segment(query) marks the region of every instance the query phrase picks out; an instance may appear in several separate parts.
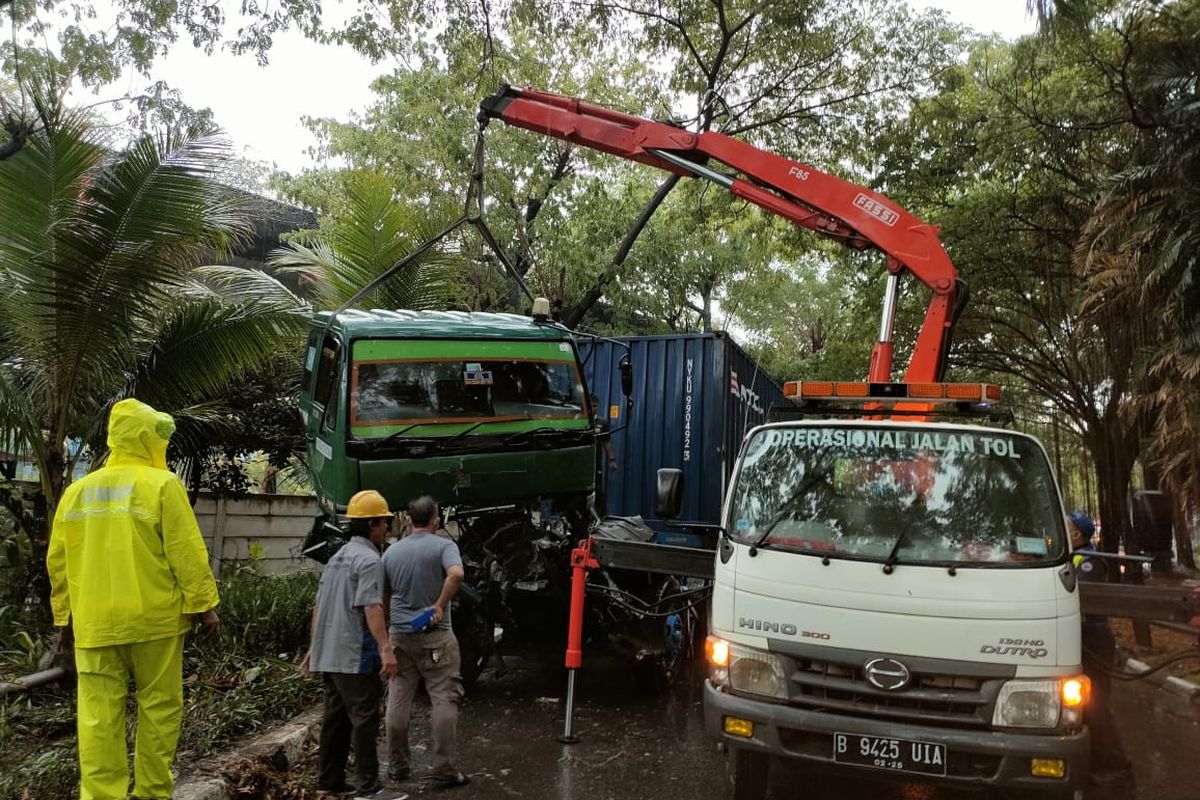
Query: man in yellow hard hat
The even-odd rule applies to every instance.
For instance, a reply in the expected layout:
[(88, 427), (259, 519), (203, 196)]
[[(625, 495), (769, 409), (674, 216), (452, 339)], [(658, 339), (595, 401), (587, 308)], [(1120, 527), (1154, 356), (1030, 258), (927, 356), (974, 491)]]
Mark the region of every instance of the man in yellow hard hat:
[(133, 797), (169, 799), (173, 789), (172, 765), (183, 713), (182, 656), (184, 637), (194, 615), (200, 617), (209, 635), (219, 628), (217, 588), (209, 566), (208, 555), (182, 481), (167, 469), (165, 453), (175, 426), (170, 416), (132, 398), (115, 403), (110, 413), (107, 442), (111, 452), (105, 466), (69, 486), (58, 503), (47, 557), (54, 625), (73, 631), (78, 679), (77, 718), (82, 800), (124, 800), (130, 791), (124, 710), (131, 676), (136, 687), (138, 704)]
[[(339, 793), (352, 788), (358, 795), (374, 793), (380, 789), (377, 743), (383, 682), (396, 671), (396, 658), (390, 645), (383, 605), (384, 581), (380, 553), (394, 516), (385, 499), (374, 490), (355, 493), (347, 507), (351, 538), (328, 562), (322, 575), (312, 622), (311, 646), (302, 663), (302, 671), (322, 673), (324, 686), (324, 713), (319, 742), (317, 789)], [(355, 754), (355, 779), (352, 785), (346, 783), (346, 761), (352, 747)]]

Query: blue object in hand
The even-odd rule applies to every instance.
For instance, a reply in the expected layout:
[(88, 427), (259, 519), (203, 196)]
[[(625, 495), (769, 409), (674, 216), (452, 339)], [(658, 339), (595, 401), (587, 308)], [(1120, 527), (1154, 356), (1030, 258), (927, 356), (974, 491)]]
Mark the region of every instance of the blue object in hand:
[(411, 620), (410, 624), (412, 632), (423, 632), (429, 628), (433, 620), (434, 612), (434, 608), (429, 608)]

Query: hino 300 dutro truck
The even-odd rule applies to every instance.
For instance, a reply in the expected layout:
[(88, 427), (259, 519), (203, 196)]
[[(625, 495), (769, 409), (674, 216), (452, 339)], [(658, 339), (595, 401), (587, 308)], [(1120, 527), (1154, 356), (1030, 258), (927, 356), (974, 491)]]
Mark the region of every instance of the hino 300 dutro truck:
[(711, 669), (704, 696), (707, 725), (726, 746), (735, 797), (761, 797), (778, 758), (825, 769), (1019, 789), (1021, 797), (1071, 798), (1087, 777), (1089, 742), (1083, 713), (1089, 683), (1081, 672), (1080, 607), (1060, 498), (1045, 453), (1036, 439), (1000, 427), (866, 418), (824, 418), (824, 413), (852, 411), (833, 393), (880, 389), (984, 395), (990, 387), (974, 385), (801, 384), (787, 387), (809, 408), (805, 419), (761, 426), (748, 434), (728, 494), (716, 563), (707, 648)]
[[(505, 87), (482, 103), (480, 116), (725, 187), (732, 195), (854, 249), (882, 251), (888, 272), (880, 332), (864, 383), (794, 382), (785, 386), (793, 412), (748, 434), (727, 487), (712, 587), (705, 707), (707, 724), (727, 753), (735, 797), (762, 798), (778, 763), (904, 780), (1013, 789), (1020, 797), (1072, 797), (1088, 776), (1087, 682), (1081, 671), (1080, 606), (1059, 493), (1039, 442), (998, 425), (996, 386), (942, 382), (952, 328), (966, 292), (932, 225), (924, 223), (882, 194), (716, 132), (693, 132), (553, 94)], [(899, 281), (906, 274), (922, 282), (932, 295), (902, 382), (892, 382), (892, 335)], [(683, 493), (678, 470), (659, 472), (659, 517), (677, 510)], [(592, 556), (587, 550), (578, 557), (581, 571)]]

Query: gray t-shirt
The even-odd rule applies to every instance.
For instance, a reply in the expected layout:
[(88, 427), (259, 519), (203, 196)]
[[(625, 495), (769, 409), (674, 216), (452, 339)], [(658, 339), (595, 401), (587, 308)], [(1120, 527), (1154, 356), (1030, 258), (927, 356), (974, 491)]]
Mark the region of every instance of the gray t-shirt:
[(382, 667), (378, 646), (366, 623), (364, 609), (368, 605), (382, 603), (383, 573), (380, 553), (367, 538), (355, 536), (330, 559), (321, 577), (317, 599), (317, 614), (311, 650), (310, 669), (314, 672), (361, 674), (377, 672)]
[[(390, 631), (402, 633), (412, 633), (411, 621), (434, 604), (440, 596), (447, 569), (463, 564), (457, 545), (450, 539), (425, 531), (411, 533), (389, 547), (383, 555), (384, 578), (387, 591), (391, 593), (390, 614)], [(437, 628), (447, 629), (451, 627), (450, 609), (448, 607)]]

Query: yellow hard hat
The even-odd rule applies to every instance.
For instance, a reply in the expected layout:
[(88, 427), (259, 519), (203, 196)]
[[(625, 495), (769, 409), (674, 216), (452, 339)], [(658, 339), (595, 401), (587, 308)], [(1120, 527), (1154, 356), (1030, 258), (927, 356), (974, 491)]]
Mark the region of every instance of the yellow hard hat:
[(377, 490), (363, 490), (352, 496), (348, 504), (346, 516), (351, 519), (360, 518), (369, 518), (388, 517), (393, 515), (385, 499)]

